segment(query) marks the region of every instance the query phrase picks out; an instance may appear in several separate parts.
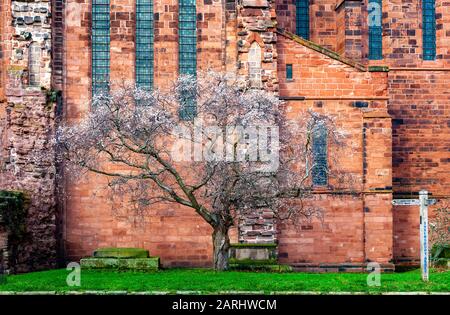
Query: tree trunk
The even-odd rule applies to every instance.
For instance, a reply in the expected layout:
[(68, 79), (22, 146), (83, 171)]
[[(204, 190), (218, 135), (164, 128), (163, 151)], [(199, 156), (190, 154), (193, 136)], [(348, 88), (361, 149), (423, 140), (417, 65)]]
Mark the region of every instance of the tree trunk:
[(214, 231), (212, 236), (213, 240), (214, 269), (222, 271), (223, 270), (227, 270), (229, 266), (229, 262), (228, 261), (229, 257), (229, 253), (230, 241), (228, 234), (229, 227), (225, 225), (214, 227)]

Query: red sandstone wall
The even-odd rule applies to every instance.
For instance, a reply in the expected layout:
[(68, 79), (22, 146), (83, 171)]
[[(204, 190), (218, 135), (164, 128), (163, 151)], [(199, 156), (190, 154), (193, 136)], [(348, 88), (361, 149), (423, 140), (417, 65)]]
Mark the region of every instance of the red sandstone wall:
[(136, 217), (132, 210), (112, 205), (103, 189), (106, 183), (104, 177), (92, 175), (87, 177), (83, 181), (71, 186), (70, 197), (67, 203), (66, 228), (66, 254), (69, 261), (92, 255), (92, 251), (99, 247), (137, 247), (149, 249), (151, 255), (160, 256), (163, 266), (209, 266), (212, 259), (211, 231), (209, 227), (192, 209), (175, 205), (162, 204), (152, 207), (152, 211), (146, 216), (144, 221), (141, 217)]
[(310, 0), (310, 40), (332, 50), (336, 50), (336, 14), (335, 10), (336, 0)]
[[(426, 189), (434, 196), (449, 200), (450, 192), (450, 161), (448, 157), (448, 148), (450, 144), (450, 96), (448, 92), (450, 84), (450, 3), (443, 0), (436, 0), (437, 57), (435, 61), (422, 61), (421, 2), (415, 2), (405, 7), (401, 1), (384, 2), (385, 17), (383, 23), (386, 35), (383, 40), (385, 61), (391, 68), (389, 74), (389, 112), (393, 118), (393, 181), (394, 191), (401, 196), (417, 193), (420, 189)], [(419, 246), (418, 211), (417, 207), (394, 207), (394, 235), (395, 243), (394, 252), (396, 260), (400, 262), (419, 260)]]
[(325, 210), (323, 223), (316, 219), (309, 223), (305, 223), (295, 226), (287, 222), (279, 225), (279, 251), (280, 261), (284, 263), (307, 263), (311, 264), (328, 263), (364, 263), (364, 215), (362, 202), (360, 197), (342, 196), (318, 195), (314, 203), (314, 207), (321, 207)]
[(296, 6), (295, 4), (296, 0), (276, 0), (275, 4), (277, 5), (275, 6), (277, 17), (277, 27), (286, 29), (288, 31), (295, 34), (296, 30)]
[[(287, 224), (282, 224), (279, 229), (280, 254), (284, 262), (304, 264), (335, 263), (363, 263), (369, 261), (376, 261), (382, 263), (391, 263), (393, 256), (393, 246), (392, 187), (391, 121), (387, 111), (387, 72), (366, 72), (354, 68), (284, 37), (280, 36), (278, 40), (280, 95), (284, 97), (305, 97), (305, 101), (288, 101), (286, 107), (287, 116), (293, 119), (301, 116), (308, 109), (329, 114), (335, 117), (338, 128), (346, 133), (344, 148), (329, 147), (330, 155), (337, 157), (338, 165), (333, 164), (334, 159), (329, 161), (331, 172), (339, 170), (352, 179), (351, 184), (338, 184), (331, 179), (330, 183), (334, 189), (321, 192), (314, 204), (323, 207), (325, 214), (323, 223), (318, 221), (295, 228)], [(285, 71), (286, 64), (293, 64), (293, 81), (287, 81)], [(367, 107), (356, 108), (354, 101), (367, 102)], [(333, 195), (338, 191), (345, 191), (342, 196)], [(353, 191), (354, 195), (347, 193)]]
[[(336, 0), (310, 0), (310, 40), (332, 50), (336, 50), (336, 37), (337, 33), (336, 28), (336, 14), (335, 10)], [(276, 0), (276, 7), (278, 27), (283, 28), (290, 32), (295, 33), (296, 31), (296, 9), (295, 0)]]
[[(333, 97), (338, 98), (346, 97), (356, 99), (361, 98), (387, 100), (386, 73), (379, 72), (372, 72), (372, 73), (360, 71), (337, 60), (333, 59), (311, 49), (305, 47), (291, 40), (287, 39), (283, 36), (279, 36), (277, 44), (278, 53), (280, 58), (278, 64), (280, 83), (280, 96), (305, 96), (319, 98)], [(293, 64), (293, 81), (286, 82), (285, 64)]]
[[(153, 210), (145, 222), (129, 213), (124, 216), (121, 207), (112, 207), (102, 189), (106, 183), (104, 178), (88, 174), (81, 183), (69, 179), (66, 183), (65, 228), (66, 256), (71, 260), (90, 255), (96, 247), (112, 246), (141, 247), (149, 249), (151, 254), (160, 256), (164, 266), (206, 266), (211, 264), (212, 258), (211, 232), (209, 227), (192, 209), (174, 205), (161, 205)], [(65, 111), (67, 120), (72, 121), (81, 117), (88, 110), (91, 91), (90, 71), (90, 1), (78, 1), (67, 1), (66, 31), (66, 62)], [(155, 85), (164, 89), (176, 76), (178, 71), (178, 1), (155, 2), (154, 10), (155, 24)], [(113, 0), (111, 4), (111, 80), (134, 80), (134, 0)], [(198, 68), (205, 70), (210, 68), (219, 70), (225, 65), (224, 54), (223, 9), (220, 1), (199, 0), (197, 4), (198, 46)]]
[[(334, 60), (330, 60), (317, 53), (287, 42), (280, 36), (278, 41), (280, 89), (281, 96), (305, 95), (312, 98), (343, 97), (362, 99), (375, 98), (369, 106), (385, 108), (385, 98), (389, 95), (389, 113), (393, 118), (393, 184), (395, 192), (408, 192), (426, 188), (434, 194), (449, 195), (449, 164), (445, 148), (449, 146), (449, 99), (445, 93), (449, 85), (449, 72), (442, 69), (434, 71), (407, 71), (394, 68), (407, 67), (427, 67), (448, 68), (450, 43), (449, 20), (449, 3), (437, 0), (437, 61), (421, 62), (420, 3), (404, 6), (401, 1), (383, 1), (384, 24), (383, 52), (387, 59), (370, 64), (388, 64), (392, 67), (388, 77), (389, 93), (386, 89), (385, 73), (373, 73), (359, 72)], [(99, 207), (104, 199), (91, 197), (97, 182), (92, 178), (88, 185), (70, 186), (75, 199), (67, 205), (67, 227), (68, 253), (71, 258), (87, 255), (100, 244), (106, 245), (125, 244), (148, 247), (152, 253), (159, 254), (168, 265), (177, 262), (195, 261), (196, 265), (208, 264), (210, 260), (209, 230), (185, 209), (176, 210), (182, 216), (163, 215), (160, 221), (153, 221), (145, 233), (111, 216), (110, 209), (105, 206), (96, 215), (87, 213), (87, 209)], [(90, 64), (89, 37), (90, 17), (88, 0), (68, 0), (66, 22), (66, 57), (67, 85), (65, 89), (65, 111), (68, 119), (79, 118), (88, 108), (90, 93)], [(223, 33), (220, 26), (224, 24), (220, 2), (205, 0), (198, 2), (198, 25), (205, 28), (198, 33), (199, 68), (220, 68), (226, 61), (228, 69), (234, 69), (236, 56), (234, 13), (229, 9), (227, 23), (227, 55), (223, 56)], [(387, 206), (373, 211), (381, 213), (373, 218), (342, 208), (335, 210), (354, 215), (365, 224), (378, 222), (371, 233), (380, 233), (393, 225), (394, 251), (396, 257), (414, 257), (417, 253), (416, 209), (412, 207), (394, 208), (393, 219), (389, 219), (388, 197), (380, 193), (377, 201), (365, 199), (374, 206), (383, 204)], [(177, 0), (155, 3), (155, 84), (163, 87), (175, 77), (177, 70)], [(113, 11), (114, 22), (122, 28), (113, 30), (111, 78), (119, 78), (122, 72), (127, 78), (133, 79), (133, 43), (129, 42), (134, 16), (126, 9), (134, 7), (131, 1), (115, 1)], [(311, 40), (342, 52), (346, 42), (342, 39), (344, 20), (334, 11), (335, 1), (312, 1), (311, 8)], [(295, 6), (292, 1), (280, 0), (276, 2), (278, 25), (295, 33)], [(349, 99), (341, 105), (342, 117), (360, 119), (355, 125), (361, 126), (363, 116), (351, 107)], [(294, 63), (294, 82), (285, 82), (285, 63)], [(295, 261), (309, 260), (307, 251), (303, 257), (293, 244), (288, 251)], [(307, 230), (301, 233), (315, 233), (314, 242), (322, 242), (327, 236), (314, 227), (314, 232)], [(198, 252), (191, 258), (180, 250), (197, 246)], [(333, 107), (336, 102), (330, 104), (317, 99), (313, 106)], [(293, 243), (300, 238), (285, 231), (286, 239)], [(192, 222), (180, 232), (174, 229), (186, 222)], [(367, 34), (362, 32), (362, 50), (365, 57), (364, 45)], [(179, 233), (175, 241), (164, 236)], [(389, 184), (375, 179), (376, 183), (386, 188)], [(372, 245), (370, 239), (365, 249), (369, 253)], [(165, 241), (177, 242), (174, 246), (164, 245)], [(203, 236), (197, 238), (197, 225)], [(354, 251), (355, 246), (350, 244), (347, 251)], [(330, 217), (330, 224), (340, 225)], [(388, 233), (384, 241), (388, 244), (390, 237)], [(357, 199), (354, 204), (359, 206), (362, 201)], [(380, 252), (386, 258), (389, 252)], [(372, 175), (378, 176), (374, 167)], [(96, 225), (96, 221), (101, 221), (103, 225)], [(161, 241), (152, 243), (153, 238)], [(356, 237), (348, 242), (356, 242)]]

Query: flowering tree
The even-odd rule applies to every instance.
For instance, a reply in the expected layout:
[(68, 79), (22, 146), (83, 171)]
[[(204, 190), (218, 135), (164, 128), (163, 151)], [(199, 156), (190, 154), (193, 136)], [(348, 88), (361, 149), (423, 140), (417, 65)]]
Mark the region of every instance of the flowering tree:
[(119, 196), (125, 196), (136, 209), (149, 209), (156, 202), (175, 203), (191, 208), (213, 228), (214, 267), (218, 270), (228, 269), (229, 230), (239, 218), (259, 209), (271, 209), (278, 220), (309, 218), (320, 214), (320, 210), (305, 206), (300, 202), (288, 202), (301, 200), (309, 196), (312, 189), (311, 174), (317, 166), (312, 156), (312, 141), (315, 131), (320, 129), (328, 135), (328, 141), (339, 141), (331, 118), (310, 112), (306, 114), (303, 121), (289, 122), (282, 113), (282, 104), (277, 97), (264, 91), (247, 89), (237, 80), (225, 74), (209, 72), (199, 75), (198, 79), (187, 76), (180, 77), (168, 90), (148, 90), (124, 84), (107, 94), (99, 95), (93, 98), (91, 111), (82, 121), (70, 126), (62, 126), (58, 129), (56, 142), (60, 156), (64, 159), (67, 168), (78, 168), (70, 173), (79, 173), (80, 169), (110, 177), (109, 185)]
[[(447, 263), (445, 255), (445, 251), (450, 249), (450, 208), (448, 204), (445, 204), (435, 210), (433, 216), (430, 221), (430, 243), (431, 247), (430, 256), (432, 262), (437, 266), (440, 262)], [(444, 257), (444, 259), (440, 259), (440, 257)]]

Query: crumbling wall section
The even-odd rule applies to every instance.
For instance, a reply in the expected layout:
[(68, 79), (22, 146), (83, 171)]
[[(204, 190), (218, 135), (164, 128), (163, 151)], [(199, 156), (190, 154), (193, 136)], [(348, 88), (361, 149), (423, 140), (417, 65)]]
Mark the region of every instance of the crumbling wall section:
[(56, 95), (51, 86), (52, 74), (51, 62), (52, 38), (51, 2), (47, 0), (26, 1), (2, 1), (3, 7), (8, 8), (8, 14), (3, 14), (2, 47), (4, 54), (8, 58), (2, 62), (2, 73), (4, 73), (4, 99), (1, 103), (0, 128), (1, 135), (0, 188), (5, 189), (26, 191), (30, 196), (30, 206), (26, 220), (26, 234), (15, 261), (8, 264), (14, 264), (14, 272), (22, 272), (50, 268), (56, 264), (55, 207), (55, 164), (51, 141), (55, 128), (54, 106)]

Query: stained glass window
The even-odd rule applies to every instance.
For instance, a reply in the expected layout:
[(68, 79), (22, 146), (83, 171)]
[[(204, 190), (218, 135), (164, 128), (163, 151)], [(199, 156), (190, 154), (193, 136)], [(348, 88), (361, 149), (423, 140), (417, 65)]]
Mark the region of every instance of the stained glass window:
[[(179, 74), (184, 75), (191, 75), (194, 79), (196, 78), (197, 62), (197, 43), (196, 20), (196, 0), (179, 0)], [(196, 114), (196, 95), (183, 95), (180, 101), (181, 105), (180, 112), (180, 119), (192, 119)]]
[(310, 32), (309, 25), (309, 0), (296, 0), (296, 33), (297, 35), (302, 37), (305, 39), (309, 39), (309, 30)]
[(327, 128), (323, 125), (317, 125), (313, 131), (313, 143), (312, 152), (313, 156), (312, 179), (313, 185), (322, 186), (327, 185), (328, 181), (328, 161), (327, 156), (328, 152), (327, 147)]
[(153, 0), (136, 0), (136, 58), (135, 62), (136, 80), (137, 85), (144, 88), (153, 88), (154, 66), (154, 31), (153, 8)]
[(436, 31), (435, 8), (435, 0), (422, 0), (422, 19), (423, 17), (422, 23), (423, 31), (423, 60), (435, 60), (436, 56)]
[(369, 36), (369, 59), (374, 60), (378, 60), (382, 59), (382, 0), (369, 0), (368, 10)]
[(109, 85), (110, 63), (110, 0), (93, 0), (92, 7), (92, 91), (93, 95), (103, 91), (103, 92), (108, 91)]
[(180, 0), (179, 3), (179, 70), (180, 74), (189, 74), (194, 75), (196, 74), (197, 54), (196, 13), (196, 0)]

